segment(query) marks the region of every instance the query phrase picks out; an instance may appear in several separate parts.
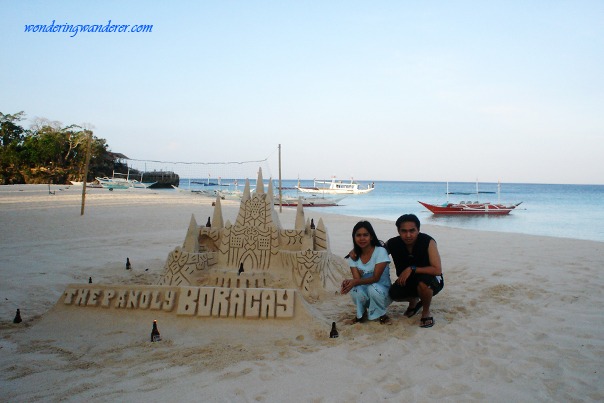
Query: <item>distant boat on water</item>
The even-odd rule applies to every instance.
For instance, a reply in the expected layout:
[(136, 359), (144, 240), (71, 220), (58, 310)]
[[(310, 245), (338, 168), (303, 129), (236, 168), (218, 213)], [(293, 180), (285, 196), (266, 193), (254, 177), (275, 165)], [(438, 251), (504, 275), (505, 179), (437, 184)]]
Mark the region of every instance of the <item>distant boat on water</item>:
[(332, 177), (331, 181), (314, 180), (314, 187), (302, 187), (298, 185), (296, 188), (300, 191), (306, 193), (334, 194), (343, 195), (355, 195), (368, 193), (374, 190), (375, 188), (374, 184), (367, 185), (367, 188), (360, 188), (358, 183), (351, 179), (352, 181), (345, 183)]
[[(227, 183), (223, 184), (222, 181), (221, 177), (217, 177), (217, 182), (210, 181), (210, 177), (208, 177), (208, 179), (204, 181), (196, 180), (189, 180), (190, 185), (191, 184), (196, 184), (204, 186), (230, 186), (231, 184), (232, 183)], [(237, 182), (237, 180), (234, 181)]]
[(475, 192), (451, 192), (449, 191), (448, 182), (447, 183), (447, 194), (459, 195), (463, 195), (482, 194), (494, 194), (498, 192), (492, 191), (485, 191), (479, 190), (478, 179), (476, 182), (476, 188)]
[[(522, 202), (512, 204), (472, 201), (461, 201), (457, 203), (448, 202), (440, 204), (434, 204), (418, 201), (423, 206), (436, 215), (506, 215), (519, 206)], [(473, 193), (457, 193), (449, 192), (449, 185), (447, 181), (447, 195), (454, 194), (464, 194), (468, 195)], [(476, 184), (476, 193), (496, 193), (494, 192), (480, 192), (478, 189), (478, 181)], [(500, 183), (498, 183), (498, 188), (497, 193), (499, 199), (500, 189)]]
[(485, 203), (466, 201), (462, 201), (458, 203), (446, 203), (438, 205), (420, 201), (418, 202), (434, 214), (451, 215), (482, 215), (486, 214), (491, 215), (507, 215), (514, 209), (519, 206), (522, 202), (515, 204)]

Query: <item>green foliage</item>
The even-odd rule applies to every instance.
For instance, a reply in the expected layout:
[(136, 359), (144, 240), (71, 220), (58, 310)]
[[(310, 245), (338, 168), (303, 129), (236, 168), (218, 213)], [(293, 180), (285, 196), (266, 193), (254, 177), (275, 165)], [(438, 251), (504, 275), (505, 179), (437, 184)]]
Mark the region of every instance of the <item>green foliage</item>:
[(25, 129), (18, 125), (18, 122), (25, 119), (25, 113), (22, 111), (15, 114), (5, 114), (0, 111), (0, 184), (15, 183), (22, 183), (23, 179), (18, 173), (18, 168), (20, 164), (20, 155), (24, 138)]
[(84, 167), (89, 138), (92, 138), (91, 153), (88, 181), (92, 180), (96, 176), (105, 176), (112, 172), (115, 162), (113, 156), (109, 151), (105, 140), (93, 136), (91, 131), (76, 125), (61, 127), (61, 123), (38, 119), (30, 130), (26, 130), (18, 123), (25, 119), (25, 113), (5, 114), (0, 112), (0, 184), (35, 183), (67, 183), (71, 180), (83, 180), (82, 175)]

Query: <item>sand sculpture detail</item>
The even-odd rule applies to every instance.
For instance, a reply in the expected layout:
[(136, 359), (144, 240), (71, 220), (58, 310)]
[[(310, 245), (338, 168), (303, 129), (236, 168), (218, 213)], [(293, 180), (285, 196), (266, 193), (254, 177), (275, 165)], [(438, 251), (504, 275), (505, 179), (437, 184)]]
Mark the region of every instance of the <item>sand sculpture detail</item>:
[[(327, 231), (321, 219), (315, 229), (311, 229), (310, 220), (305, 219), (303, 207), (298, 205), (294, 229), (283, 229), (274, 207), (272, 182), (269, 180), (268, 191), (264, 192), (263, 178), (260, 170), (255, 192), (250, 192), (250, 183), (246, 181), (239, 212), (234, 224), (223, 222), (220, 199), (216, 199), (215, 208), (210, 227), (198, 225), (193, 215), (183, 246), (175, 248), (169, 255), (165, 265), (165, 271), (159, 282), (160, 285), (181, 286), (204, 286), (234, 288), (293, 288), (299, 290), (308, 302), (318, 300), (323, 292), (338, 290), (341, 279), (348, 271), (344, 260), (329, 252)], [(245, 270), (239, 273), (241, 264)]]

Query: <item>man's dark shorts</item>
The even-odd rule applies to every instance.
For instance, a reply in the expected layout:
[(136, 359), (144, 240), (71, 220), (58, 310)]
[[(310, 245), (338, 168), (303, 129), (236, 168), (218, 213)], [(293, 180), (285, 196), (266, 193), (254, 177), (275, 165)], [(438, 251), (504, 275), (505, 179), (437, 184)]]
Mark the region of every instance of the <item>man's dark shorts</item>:
[(424, 274), (412, 274), (407, 280), (405, 286), (402, 286), (396, 282), (392, 284), (389, 290), (389, 296), (394, 301), (402, 301), (411, 298), (417, 298), (418, 294), (417, 290), (419, 281), (425, 283), (433, 292), (433, 296), (438, 294), (444, 288), (444, 280), (443, 276), (435, 276)]

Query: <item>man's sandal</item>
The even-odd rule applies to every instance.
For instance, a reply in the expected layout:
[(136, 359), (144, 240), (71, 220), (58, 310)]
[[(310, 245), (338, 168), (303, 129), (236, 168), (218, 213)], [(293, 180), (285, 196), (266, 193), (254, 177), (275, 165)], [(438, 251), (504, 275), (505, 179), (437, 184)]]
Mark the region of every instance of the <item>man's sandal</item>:
[(420, 319), (420, 327), (423, 328), (429, 328), (433, 326), (435, 322), (433, 318), (434, 317), (426, 317)]
[(417, 314), (422, 307), (422, 302), (421, 300), (412, 308), (406, 308), (408, 309), (404, 312), (404, 316), (410, 318)]

